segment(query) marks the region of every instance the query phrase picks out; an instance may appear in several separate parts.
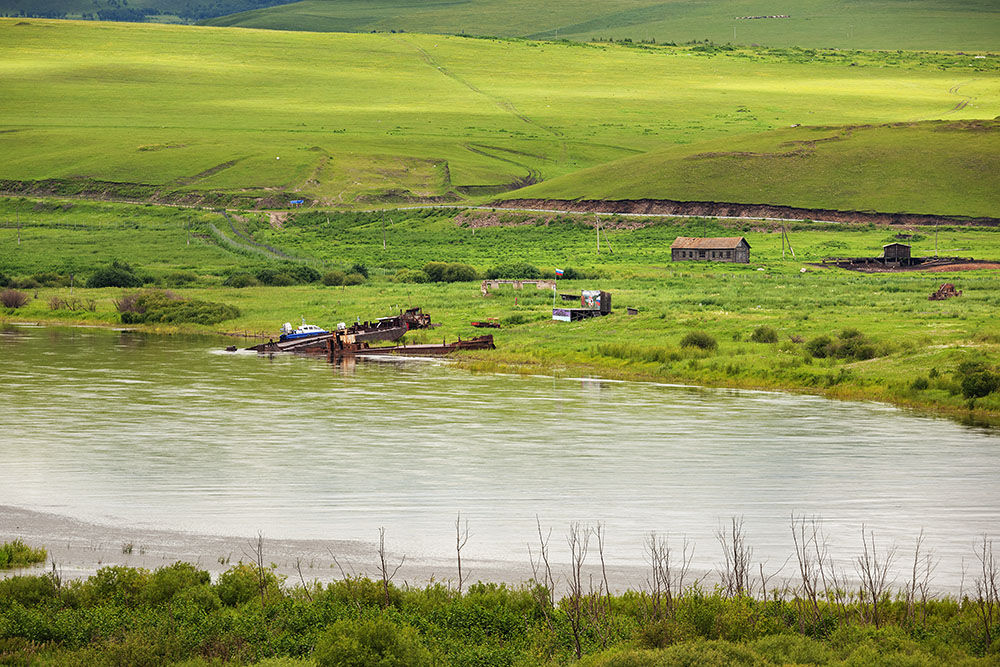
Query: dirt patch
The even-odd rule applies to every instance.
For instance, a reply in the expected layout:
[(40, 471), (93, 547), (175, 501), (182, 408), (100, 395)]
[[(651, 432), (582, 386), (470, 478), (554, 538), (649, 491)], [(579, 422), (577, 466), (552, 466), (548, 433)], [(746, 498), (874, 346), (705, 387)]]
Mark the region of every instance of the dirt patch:
[(284, 224), (290, 214), (286, 211), (271, 211), (269, 214), (269, 223), (271, 227), (277, 230), (283, 229)]
[(990, 262), (982, 262), (978, 263), (961, 263), (928, 267), (922, 270), (934, 272), (959, 271), (986, 269), (1000, 269), (1000, 263)]
[(1000, 226), (1000, 218), (932, 215), (928, 214), (893, 213), (798, 208), (779, 205), (649, 199), (627, 200), (568, 200), (546, 199), (513, 199), (504, 201), (495, 201), (489, 205), (499, 208), (516, 209), (541, 209), (553, 211), (586, 212), (617, 214), (647, 214), (789, 220), (810, 220), (851, 224), (911, 225), (957, 224), (962, 225)]
[[(596, 224), (594, 217), (588, 214), (570, 213), (572, 214), (538, 212), (526, 213), (499, 211), (464, 211), (454, 217), (456, 223), (466, 228), (541, 226), (548, 226), (554, 221), (559, 220), (564, 221), (568, 219), (577, 224), (593, 228)], [(611, 219), (605, 218), (601, 220), (601, 229), (633, 230), (648, 226), (654, 222), (652, 220), (639, 218), (627, 218)]]

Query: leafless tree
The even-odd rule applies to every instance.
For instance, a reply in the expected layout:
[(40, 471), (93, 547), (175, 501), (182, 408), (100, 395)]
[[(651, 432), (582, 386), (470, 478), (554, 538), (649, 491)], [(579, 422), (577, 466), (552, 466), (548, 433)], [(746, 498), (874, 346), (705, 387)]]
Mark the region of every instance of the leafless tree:
[(532, 552), (530, 544), (528, 546), (529, 558), (532, 568), (534, 581), (542, 585), (546, 592), (546, 597), (549, 609), (554, 605), (554, 594), (555, 582), (552, 573), (549, 558), (549, 550), (548, 543), (551, 536), (551, 528), (544, 536), (539, 519), (536, 514), (536, 524), (539, 543), (539, 550), (537, 560)]
[(266, 605), (267, 576), (268, 572), (264, 565), (263, 553), (264, 553), (262, 532), (258, 532), (257, 540), (248, 544), (249, 552), (244, 549), (244, 555), (253, 562), (254, 570), (258, 585), (262, 608)]
[(599, 521), (592, 530), (593, 535), (596, 539), (599, 558), (601, 565), (601, 579), (596, 591), (591, 579), (585, 610), (590, 626), (597, 632), (602, 648), (606, 648), (610, 642), (611, 634), (610, 612), (612, 603), (612, 597), (608, 580), (605, 557), (605, 527)]
[(305, 581), (301, 568), (301, 557), (296, 557), (296, 567), (300, 580), (303, 590), (311, 603), (313, 599), (310, 591)]
[(578, 661), (582, 656), (582, 646), (581, 642), (584, 598), (583, 577), (583, 567), (588, 551), (589, 546), (590, 530), (574, 522), (570, 527), (567, 539), (570, 550), (569, 605), (569, 618), (574, 640), (574, 648)]
[(466, 544), (469, 538), (469, 534), (468, 521), (462, 524), (460, 511), (457, 516), (455, 524), (456, 536), (456, 546), (458, 579), (458, 592), (461, 596), (463, 588), (462, 551)]
[(856, 560), (855, 564), (857, 573), (861, 581), (861, 608), (869, 611), (868, 618), (877, 628), (881, 627), (881, 620), (882, 610), (880, 606), (887, 597), (890, 585), (889, 575), (896, 553), (896, 546), (890, 547), (887, 551), (879, 552), (876, 541), (874, 531), (867, 533), (863, 524), (862, 531), (863, 552)]
[(392, 580), (405, 561), (405, 553), (401, 558), (399, 563), (390, 572), (384, 543), (385, 533), (384, 527), (379, 527), (379, 547), (378, 552), (380, 572), (384, 597), (383, 602), (383, 607), (387, 609), (390, 605), (390, 584)]
[(978, 563), (975, 576), (973, 581), (976, 594), (974, 610), (983, 627), (985, 646), (991, 647), (993, 638), (992, 629), (994, 625), (1000, 618), (1000, 568), (1000, 564), (995, 555), (993, 548), (993, 540), (984, 534), (974, 545), (975, 556)]
[(905, 591), (905, 599), (906, 605), (905, 614), (907, 623), (915, 623), (918, 598), (920, 606), (926, 619), (926, 604), (929, 593), (929, 587), (932, 573), (938, 563), (931, 553), (926, 551), (924, 547), (924, 532), (922, 528), (915, 543), (910, 582)]
[(357, 579), (357, 575), (353, 572), (349, 576), (344, 568), (340, 563), (335, 555), (328, 547), (327, 549), (330, 554), (333, 561), (341, 573), (342, 580), (347, 590), (350, 599), (353, 603), (360, 614), (362, 608), (355, 590), (355, 583)]
[(645, 548), (650, 567), (650, 576), (647, 581), (650, 597), (650, 615), (655, 621), (673, 615), (674, 600), (684, 591), (684, 582), (689, 570), (694, 551), (693, 546), (686, 537), (683, 542), (680, 561), (675, 569), (667, 537), (660, 536), (653, 530), (645, 541)]
[(721, 527), (716, 531), (716, 536), (722, 548), (724, 559), (723, 565), (720, 571), (721, 582), (726, 595), (731, 596), (749, 596), (753, 594), (753, 588), (751, 568), (753, 549), (746, 544), (746, 538), (743, 526), (743, 517), (732, 516), (728, 529)]

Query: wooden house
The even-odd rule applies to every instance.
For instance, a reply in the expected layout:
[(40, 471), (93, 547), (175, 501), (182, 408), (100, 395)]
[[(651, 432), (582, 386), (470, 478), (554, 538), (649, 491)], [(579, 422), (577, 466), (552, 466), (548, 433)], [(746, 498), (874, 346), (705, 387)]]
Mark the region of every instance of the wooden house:
[(712, 261), (742, 263), (750, 263), (750, 246), (744, 237), (699, 238), (695, 237), (677, 237), (671, 247), (671, 261)]
[(891, 243), (883, 246), (883, 262), (888, 263), (893, 262), (897, 263), (908, 264), (911, 258), (911, 246), (906, 244), (898, 243)]

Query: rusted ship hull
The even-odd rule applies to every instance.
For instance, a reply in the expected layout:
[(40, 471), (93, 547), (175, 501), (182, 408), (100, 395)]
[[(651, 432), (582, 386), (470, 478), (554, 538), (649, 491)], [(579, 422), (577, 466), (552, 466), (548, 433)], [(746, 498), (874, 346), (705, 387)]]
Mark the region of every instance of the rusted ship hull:
[(389, 355), (412, 356), (443, 356), (459, 350), (475, 350), (496, 349), (492, 334), (465, 340), (460, 340), (450, 343), (401, 345), (374, 347), (370, 347), (368, 340), (359, 340), (359, 335), (335, 332), (328, 335), (317, 336), (312, 338), (280, 342), (269, 341), (247, 349), (266, 354), (283, 352), (327, 356), (333, 359), (351, 356), (372, 356)]

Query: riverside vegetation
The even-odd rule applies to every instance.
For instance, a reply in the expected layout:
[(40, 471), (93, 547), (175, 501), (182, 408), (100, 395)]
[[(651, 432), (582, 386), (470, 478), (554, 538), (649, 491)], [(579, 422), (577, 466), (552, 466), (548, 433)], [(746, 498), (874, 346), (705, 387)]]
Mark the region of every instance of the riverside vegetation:
[(381, 530), (375, 580), (342, 572), (342, 578), (325, 586), (307, 582), (299, 562), (299, 582), (290, 587), (267, 564), (267, 545), (260, 537), (245, 550), (247, 558), (211, 580), (209, 573), (183, 561), (149, 570), (119, 566), (105, 566), (86, 580), (64, 581), (55, 562), (50, 573), (0, 579), (0, 659), (9, 664), (145, 664), (390, 665), (579, 665), (598, 666), (824, 664), (989, 665), (1000, 655), (1000, 566), (989, 538), (978, 539), (970, 556), (969, 588), (952, 597), (932, 593), (935, 559), (918, 536), (911, 554), (888, 548), (862, 527), (862, 549), (851, 565), (833, 562), (818, 519), (791, 518), (796, 574), (780, 582), (766, 564), (756, 564), (741, 519), (734, 517), (716, 533), (722, 557), (714, 587), (693, 579), (688, 569), (692, 545), (679, 546), (654, 533), (646, 539), (647, 579), (638, 589), (614, 593), (607, 584), (603, 526), (571, 525), (567, 535), (571, 561), (563, 566), (550, 560), (548, 537), (541, 530), (532, 555), (533, 579), (517, 587), (464, 581), (460, 559), (469, 534), (456, 522), (457, 579), (415, 587), (394, 583), (400, 567), (387, 557)]
[[(869, 225), (787, 224), (797, 257), (782, 256), (781, 233), (772, 223), (741, 221), (604, 218), (602, 253), (597, 255), (593, 216), (441, 210), (353, 213), (300, 211), (275, 229), (265, 215), (252, 213), (236, 218), (209, 211), (82, 202), (0, 199), (0, 214), (21, 223), (0, 228), (0, 279), (27, 302), (3, 311), (3, 319), (59, 322), (120, 323), (122, 300), (140, 288), (81, 289), (79, 285), (127, 254), (145, 288), (165, 289), (182, 298), (233, 306), (240, 314), (215, 308), (216, 323), (201, 325), (159, 317), (155, 329), (274, 333), (277, 324), (301, 316), (320, 325), (381, 316), (407, 306), (421, 306), (443, 325), (432, 336), (476, 336), (469, 322), (497, 316), (505, 327), (496, 333), (499, 350), (461, 357), (473, 369), (574, 374), (593, 372), (606, 376), (710, 385), (804, 391), (839, 398), (886, 401), (994, 424), (1000, 423), (1000, 394), (995, 390), (1000, 339), (996, 269), (943, 273), (917, 272), (866, 274), (809, 265), (828, 256), (878, 256), (883, 244), (899, 240), (900, 229)], [(472, 275), (553, 275), (556, 267), (580, 278), (559, 281), (560, 294), (598, 287), (611, 291), (616, 312), (610, 317), (569, 324), (550, 321), (551, 291), (501, 289), (483, 298)], [(906, 230), (915, 255), (939, 254), (1000, 258), (1000, 231), (990, 227), (941, 226)], [(669, 262), (669, 246), (677, 235), (745, 235), (753, 249), (750, 265)], [(960, 298), (935, 303), (926, 298), (947, 280), (964, 291)], [(692, 331), (715, 344), (683, 345)], [(425, 343), (432, 334), (415, 331), (409, 339)], [(638, 308), (637, 316), (624, 315), (625, 305)]]

